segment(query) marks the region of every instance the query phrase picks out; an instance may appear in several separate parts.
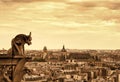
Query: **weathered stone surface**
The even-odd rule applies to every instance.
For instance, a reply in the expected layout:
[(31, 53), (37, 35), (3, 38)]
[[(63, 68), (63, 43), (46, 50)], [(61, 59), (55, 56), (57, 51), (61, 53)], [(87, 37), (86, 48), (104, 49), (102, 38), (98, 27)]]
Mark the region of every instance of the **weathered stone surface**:
[(12, 67), (13, 70), (12, 73), (13, 71), (12, 75), (12, 79), (11, 79), (7, 76), (5, 74), (6, 71), (5, 70), (1, 70), (0, 78), (0, 82), (21, 82), (21, 80), (23, 76), (24, 72), (23, 69), (26, 62), (31, 60), (31, 58), (29, 57), (21, 56), (17, 56), (11, 57), (13, 56), (9, 56), (3, 55), (5, 56), (1, 55), (3, 56), (0, 55), (0, 66), (3, 67), (8, 66)]

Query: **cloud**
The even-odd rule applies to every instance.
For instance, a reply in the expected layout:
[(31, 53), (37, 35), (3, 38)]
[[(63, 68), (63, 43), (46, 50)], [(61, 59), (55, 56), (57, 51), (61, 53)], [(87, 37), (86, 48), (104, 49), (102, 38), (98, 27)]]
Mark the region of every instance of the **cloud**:
[(114, 2), (107, 2), (109, 3), (105, 2), (107, 3), (102, 5), (112, 10), (116, 10), (120, 9), (120, 2), (112, 1)]
[(0, 0), (1, 3), (13, 3), (11, 2), (16, 3), (21, 3), (19, 2), (24, 3), (37, 2), (62, 2), (66, 0)]
[(16, 4), (15, 3), (21, 4), (19, 3), (25, 3), (40, 2), (52, 2), (56, 3), (59, 2), (57, 3), (61, 2), (67, 4), (69, 4), (69, 6), (72, 6), (71, 9), (74, 5), (74, 10), (75, 8), (75, 7), (79, 9), (89, 10), (90, 8), (99, 7), (103, 7), (108, 8), (112, 10), (119, 10), (120, 8), (119, 4), (120, 6), (120, 1), (108, 0), (0, 0), (0, 4), (7, 4), (7, 5), (12, 3)]
[(116, 1), (104, 0), (90, 0), (92, 1), (86, 0), (81, 0), (77, 1), (79, 0), (75, 1), (72, 1), (72, 2), (69, 0), (67, 0), (67, 3), (71, 5), (75, 5), (79, 8), (83, 7), (81, 8), (88, 8), (86, 9), (97, 7), (101, 7), (108, 8), (112, 10), (116, 10), (120, 9), (120, 1)]

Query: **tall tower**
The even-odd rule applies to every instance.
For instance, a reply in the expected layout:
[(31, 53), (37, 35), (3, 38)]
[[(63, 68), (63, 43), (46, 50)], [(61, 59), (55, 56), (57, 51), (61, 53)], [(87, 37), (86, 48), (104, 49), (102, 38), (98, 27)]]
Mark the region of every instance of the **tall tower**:
[(66, 60), (64, 59), (66, 59), (68, 54), (66, 49), (65, 48), (64, 44), (63, 47), (61, 50), (61, 60), (64, 61)]
[(67, 52), (64, 45), (63, 44), (63, 49), (62, 47), (61, 52)]

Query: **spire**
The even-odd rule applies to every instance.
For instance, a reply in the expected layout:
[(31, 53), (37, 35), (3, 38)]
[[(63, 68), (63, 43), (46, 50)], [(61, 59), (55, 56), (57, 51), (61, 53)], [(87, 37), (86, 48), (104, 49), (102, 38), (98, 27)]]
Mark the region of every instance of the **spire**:
[(47, 52), (47, 47), (45, 46), (44, 45), (43, 52)]
[(63, 44), (63, 47), (61, 51), (62, 52), (66, 52), (65, 46)]

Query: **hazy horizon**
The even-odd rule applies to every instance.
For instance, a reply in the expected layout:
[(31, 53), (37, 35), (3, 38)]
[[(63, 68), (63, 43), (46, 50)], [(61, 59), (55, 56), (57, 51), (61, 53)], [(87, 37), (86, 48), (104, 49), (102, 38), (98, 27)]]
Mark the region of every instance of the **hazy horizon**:
[(28, 46), (26, 44), (25, 49), (35, 49), (39, 50), (40, 49), (44, 49), (42, 48), (47, 45), (48, 49), (61, 49), (64, 44), (66, 48), (71, 49), (120, 49), (120, 0), (114, 1), (116, 0), (4, 0), (0, 0), (0, 39), (1, 37), (0, 44), (0, 48), (3, 49), (1, 48), (9, 49), (11, 45), (11, 40), (18, 34), (29, 34), (29, 32), (32, 32), (32, 36), (33, 40), (32, 41), (32, 45)]

